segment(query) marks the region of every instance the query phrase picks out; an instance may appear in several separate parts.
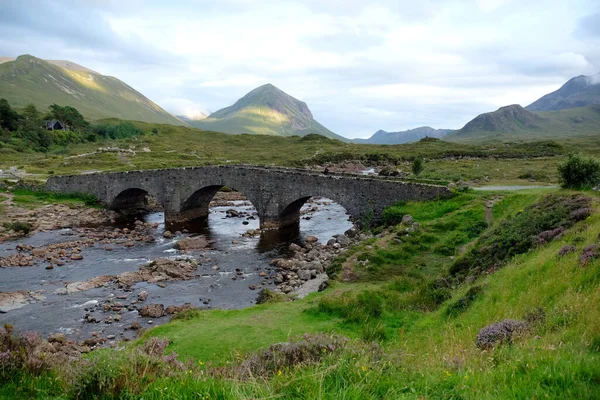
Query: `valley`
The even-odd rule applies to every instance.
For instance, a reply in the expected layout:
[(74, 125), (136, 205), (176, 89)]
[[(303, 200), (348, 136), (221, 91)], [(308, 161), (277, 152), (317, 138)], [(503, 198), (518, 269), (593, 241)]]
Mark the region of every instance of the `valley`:
[(349, 139), (316, 122), (307, 104), (268, 83), (257, 87), (226, 108), (194, 118), (175, 117), (125, 83), (69, 61), (47, 61), (26, 55), (0, 62), (0, 180), (0, 398), (145, 398), (303, 399), (458, 398), (600, 398), (600, 280), (600, 120), (595, 79), (580, 76), (525, 108), (514, 104), (477, 116), (460, 129), (418, 128), (394, 132), (379, 130), (369, 139)]

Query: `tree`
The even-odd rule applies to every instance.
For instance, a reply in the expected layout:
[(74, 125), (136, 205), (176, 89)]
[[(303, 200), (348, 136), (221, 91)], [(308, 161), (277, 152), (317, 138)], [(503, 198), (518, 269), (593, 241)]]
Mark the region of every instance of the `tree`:
[(69, 106), (65, 106), (63, 107), (56, 104), (52, 104), (49, 108), (48, 116), (52, 119), (58, 120), (62, 125), (68, 129), (82, 130), (82, 129), (86, 128), (89, 124), (79, 112), (78, 110), (73, 107)]
[(30, 104), (26, 105), (22, 112), (22, 116), (27, 119), (34, 122), (39, 123), (41, 119), (41, 114), (38, 110), (34, 104), (30, 103)]
[(52, 145), (53, 141), (52, 135), (47, 132), (47, 130), (41, 127), (38, 122), (25, 118), (20, 121), (19, 126), (15, 133), (13, 135), (18, 138), (22, 139), (27, 145), (27, 147), (37, 150), (43, 150), (48, 148)]
[(579, 154), (569, 154), (568, 158), (562, 163), (558, 165), (558, 170), (560, 177), (560, 181), (563, 188), (573, 188), (577, 189), (591, 187), (600, 183), (600, 161), (591, 157), (585, 157)]
[(4, 128), (10, 131), (15, 131), (18, 127), (18, 122), (21, 117), (15, 110), (13, 110), (6, 99), (2, 98), (0, 101), (0, 128)]
[(415, 176), (417, 176), (423, 171), (424, 167), (424, 161), (422, 156), (417, 156), (414, 160), (412, 166), (412, 171)]

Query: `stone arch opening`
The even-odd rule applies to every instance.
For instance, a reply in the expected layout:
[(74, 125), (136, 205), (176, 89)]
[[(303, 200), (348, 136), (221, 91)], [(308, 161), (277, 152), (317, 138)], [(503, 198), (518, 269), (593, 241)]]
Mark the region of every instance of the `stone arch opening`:
[[(180, 228), (184, 227), (190, 231), (206, 233), (211, 230), (208, 223), (209, 219), (214, 217), (221, 219), (230, 218), (239, 223), (240, 229), (246, 226), (258, 226), (260, 220), (255, 206), (251, 200), (247, 197), (242, 192), (230, 187), (221, 185), (208, 185), (197, 190), (180, 203), (179, 213), (167, 215), (167, 222), (171, 227), (175, 226)], [(220, 215), (216, 216), (211, 216), (211, 208)]]
[(350, 215), (349, 210), (341, 204), (332, 199), (318, 196), (306, 196), (298, 199), (287, 205), (280, 214), (281, 227), (291, 232), (295, 232), (296, 237), (301, 240), (306, 236), (307, 232), (311, 232), (321, 240), (327, 240), (333, 235), (343, 233), (353, 226)]
[(140, 188), (129, 188), (120, 192), (111, 202), (109, 208), (125, 216), (138, 215), (147, 213), (151, 211), (155, 211), (163, 207), (159, 204), (157, 200), (152, 194), (145, 190)]

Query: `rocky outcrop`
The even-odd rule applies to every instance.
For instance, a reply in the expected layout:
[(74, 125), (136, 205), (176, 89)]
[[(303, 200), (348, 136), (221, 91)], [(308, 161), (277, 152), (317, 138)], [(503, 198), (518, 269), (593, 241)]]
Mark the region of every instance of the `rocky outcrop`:
[(337, 235), (325, 244), (318, 244), (318, 238), (310, 236), (302, 247), (294, 243), (290, 245), (289, 250), (293, 255), (287, 258), (276, 258), (271, 261), (271, 265), (276, 266), (276, 272), (272, 278), (276, 286), (274, 292), (292, 293), (301, 298), (312, 292), (320, 290), (327, 286), (328, 277), (325, 270), (332, 260), (339, 254), (345, 251), (350, 246), (362, 240), (366, 239), (366, 235), (358, 232), (357, 228), (352, 228), (342, 235)]

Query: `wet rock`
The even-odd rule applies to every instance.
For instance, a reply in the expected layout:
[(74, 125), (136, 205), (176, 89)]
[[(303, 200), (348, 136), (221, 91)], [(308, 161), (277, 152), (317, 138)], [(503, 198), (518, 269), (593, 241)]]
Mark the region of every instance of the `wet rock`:
[(171, 305), (170, 305), (166, 308), (164, 313), (170, 315), (180, 313), (187, 310), (196, 308), (190, 303), (186, 303), (181, 306)]
[(138, 294), (137, 299), (138, 297), (138, 301), (142, 302), (146, 300), (148, 296), (148, 292), (144, 290), (143, 290)]
[(319, 256), (319, 251), (315, 249), (311, 249), (306, 255), (306, 259), (311, 261), (317, 259)]
[(48, 339), (48, 342), (51, 343), (65, 343), (67, 340), (67, 338), (65, 334), (63, 333), (54, 333), (56, 334), (52, 334)]
[(311, 279), (311, 272), (308, 270), (302, 270), (298, 271), (298, 276), (300, 280), (306, 281)]
[(173, 247), (178, 250), (186, 251), (195, 250), (205, 250), (210, 248), (214, 241), (209, 241), (203, 236), (199, 236), (192, 238), (185, 238), (180, 240), (175, 243)]
[(143, 307), (138, 310), (139, 314), (141, 317), (145, 317), (158, 318), (163, 316), (165, 309), (163, 304), (151, 304)]
[(54, 266), (51, 264), (45, 267), (46, 270), (50, 270), (54, 269)]
[(353, 227), (344, 232), (344, 235), (348, 237), (348, 238), (352, 238), (356, 237), (359, 232), (357, 228), (355, 227)]
[(319, 240), (318, 239), (316, 236), (310, 235), (306, 238), (305, 242), (306, 241), (308, 243), (315, 243)]
[(350, 240), (347, 236), (343, 235), (337, 235), (336, 238), (337, 243), (338, 243), (342, 246), (347, 246), (350, 244)]
[(254, 284), (250, 284), (249, 287), (250, 290), (256, 290), (256, 286)]
[(173, 237), (173, 233), (167, 230), (165, 232), (164, 230), (163, 237), (169, 239)]
[(138, 330), (142, 328), (141, 324), (138, 322), (136, 321), (134, 322), (125, 329), (134, 330)]
[(284, 279), (282, 274), (281, 273), (277, 273), (275, 276), (274, 281), (276, 284), (280, 284), (283, 283)]
[(76, 254), (72, 254), (70, 258), (72, 260), (81, 260), (83, 259), (83, 255), (78, 253)]
[(291, 243), (289, 247), (289, 250), (293, 252), (298, 252), (302, 250), (301, 246), (295, 243)]

